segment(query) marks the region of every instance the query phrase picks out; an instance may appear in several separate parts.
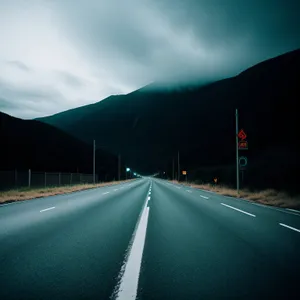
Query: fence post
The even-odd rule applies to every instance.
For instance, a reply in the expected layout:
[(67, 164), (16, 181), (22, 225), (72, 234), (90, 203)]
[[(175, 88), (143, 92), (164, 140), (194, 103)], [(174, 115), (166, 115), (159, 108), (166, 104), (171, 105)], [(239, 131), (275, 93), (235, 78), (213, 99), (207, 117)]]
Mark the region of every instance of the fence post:
[(59, 187), (61, 184), (61, 172), (60, 174), (59, 172), (58, 177)]
[(46, 176), (47, 173), (45, 171), (44, 183), (46, 188), (47, 183), (46, 178), (47, 174)]
[(82, 174), (80, 172), (80, 179), (79, 183), (81, 184), (82, 178)]
[(72, 185), (72, 172), (70, 175), (70, 185)]
[(29, 169), (28, 172), (28, 186), (30, 189), (31, 185), (31, 169)]

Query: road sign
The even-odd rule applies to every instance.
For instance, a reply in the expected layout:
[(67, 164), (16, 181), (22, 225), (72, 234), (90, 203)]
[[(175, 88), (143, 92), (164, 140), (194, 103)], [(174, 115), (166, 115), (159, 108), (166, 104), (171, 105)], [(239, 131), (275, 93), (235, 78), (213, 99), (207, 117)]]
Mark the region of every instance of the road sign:
[(239, 159), (239, 163), (240, 167), (246, 167), (248, 162), (247, 159), (247, 157), (243, 156), (242, 155)]
[(243, 129), (241, 129), (238, 134), (238, 136), (241, 140), (245, 140), (247, 137), (247, 136)]
[(187, 171), (182, 171), (182, 175), (187, 175)]
[(248, 142), (244, 140), (243, 141), (239, 141), (238, 145), (238, 149), (241, 150), (248, 150)]

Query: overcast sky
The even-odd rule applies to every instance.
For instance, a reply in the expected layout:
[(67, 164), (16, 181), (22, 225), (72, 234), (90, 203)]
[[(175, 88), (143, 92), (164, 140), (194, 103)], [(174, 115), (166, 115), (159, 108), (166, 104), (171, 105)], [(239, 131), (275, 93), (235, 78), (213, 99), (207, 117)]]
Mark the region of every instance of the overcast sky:
[(99, 101), (112, 94), (128, 93), (153, 81), (206, 79), (212, 80), (235, 75), (253, 64), (300, 47), (300, 1), (288, 0), (130, 0), (0, 0), (0, 111), (22, 118), (32, 118), (48, 115), (71, 108)]

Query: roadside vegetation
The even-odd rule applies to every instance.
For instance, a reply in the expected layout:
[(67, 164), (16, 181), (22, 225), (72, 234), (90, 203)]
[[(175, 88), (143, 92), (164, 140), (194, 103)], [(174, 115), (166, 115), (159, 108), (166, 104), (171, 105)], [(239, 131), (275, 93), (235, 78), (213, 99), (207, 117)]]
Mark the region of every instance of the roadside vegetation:
[[(223, 185), (203, 184), (188, 183), (188, 186), (201, 189), (210, 191), (226, 196), (240, 198), (252, 201), (257, 203), (285, 208), (300, 209), (300, 195), (296, 196), (292, 196), (285, 192), (279, 191), (272, 189), (268, 189), (260, 191), (251, 191), (247, 189), (241, 189), (238, 196), (236, 190)], [(172, 181), (177, 183), (177, 181)]]
[(55, 187), (35, 188), (29, 188), (25, 187), (23, 188), (13, 189), (5, 191), (0, 191), (0, 204), (5, 203), (19, 201), (32, 199), (63, 194), (95, 188), (100, 187), (113, 185), (126, 182), (131, 180), (123, 181), (116, 181), (104, 183), (94, 184), (83, 184), (64, 186)]

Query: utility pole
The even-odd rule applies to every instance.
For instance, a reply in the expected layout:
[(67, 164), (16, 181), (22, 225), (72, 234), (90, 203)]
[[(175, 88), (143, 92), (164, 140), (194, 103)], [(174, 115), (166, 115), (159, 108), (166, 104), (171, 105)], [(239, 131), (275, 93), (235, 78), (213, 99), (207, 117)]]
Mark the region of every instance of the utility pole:
[(172, 180), (175, 180), (175, 173), (174, 162), (174, 158), (173, 156), (172, 167)]
[(31, 169), (29, 169), (28, 172), (28, 186), (30, 189), (31, 185)]
[(178, 183), (180, 180), (180, 154), (178, 150)]
[(93, 182), (95, 185), (95, 180), (96, 182), (95, 177), (95, 173), (96, 169), (95, 162), (95, 149), (96, 147), (95, 140), (93, 140)]
[(239, 194), (239, 188), (240, 190), (239, 184), (240, 186), (239, 179), (239, 161), (238, 144), (238, 109), (236, 109), (236, 114), (235, 112), (236, 120), (236, 180), (237, 194)]
[(121, 156), (119, 153), (118, 158), (118, 181), (122, 180), (121, 179)]

